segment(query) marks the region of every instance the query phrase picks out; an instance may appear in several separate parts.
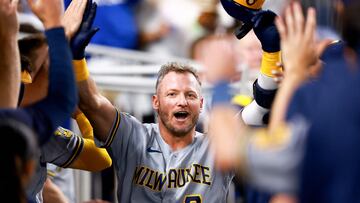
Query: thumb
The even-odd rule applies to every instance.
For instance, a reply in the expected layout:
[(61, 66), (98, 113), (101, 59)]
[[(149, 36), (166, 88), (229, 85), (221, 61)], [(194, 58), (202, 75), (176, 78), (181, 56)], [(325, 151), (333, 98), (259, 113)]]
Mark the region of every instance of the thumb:
[(90, 41), (95, 34), (101, 29), (99, 28), (92, 28), (92, 30), (88, 33), (85, 41), (84, 42), (85, 45), (87, 46)]
[(326, 48), (331, 44), (338, 42), (330, 39), (326, 39), (321, 41), (317, 44), (316, 50), (317, 56), (321, 56)]

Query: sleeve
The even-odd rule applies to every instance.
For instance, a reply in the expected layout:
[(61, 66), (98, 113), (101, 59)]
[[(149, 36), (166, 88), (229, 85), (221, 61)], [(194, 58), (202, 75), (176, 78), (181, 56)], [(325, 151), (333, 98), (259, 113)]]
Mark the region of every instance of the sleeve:
[(304, 119), (298, 117), (293, 119), (289, 125), (279, 128), (274, 136), (263, 133), (257, 134), (251, 139), (250, 144), (247, 149), (247, 155), (246, 160), (248, 179), (249, 183), (265, 191), (271, 192), (296, 194), (297, 190), (299, 169), (301, 161), (303, 157), (304, 147), (306, 139), (306, 134), (308, 127), (308, 125)]
[(112, 161), (106, 149), (96, 147), (94, 141), (93, 130), (91, 125), (89, 121), (83, 113), (76, 115), (76, 120), (82, 134), (84, 142), (84, 145), (78, 157), (73, 161), (69, 167), (83, 170), (92, 171), (100, 171), (111, 166)]
[(63, 28), (56, 28), (45, 31), (49, 47), (50, 66), (49, 69), (49, 85), (48, 96), (44, 99), (24, 109), (29, 115), (33, 121), (33, 128), (39, 136), (39, 141), (41, 145), (52, 135), (55, 129), (63, 123), (66, 119), (70, 117), (73, 110), (77, 102), (77, 97), (75, 81), (72, 68), (71, 54), (69, 46), (65, 36)]
[(84, 140), (79, 136), (73, 133), (72, 131), (59, 127), (52, 136), (49, 140), (42, 148), (42, 153), (41, 162), (45, 163), (46, 162), (54, 164), (63, 168), (65, 168), (72, 164), (74, 160), (76, 160), (83, 148), (84, 144)]
[[(126, 158), (129, 152), (133, 152), (133, 154), (129, 154), (129, 156), (135, 155), (135, 152), (140, 150), (142, 146), (144, 146), (146, 142), (146, 135), (145, 128), (142, 123), (141, 123), (134, 117), (127, 113), (117, 111), (117, 115), (112, 128), (108, 136), (107, 140), (103, 143), (99, 143), (101, 147), (107, 148), (115, 164), (126, 163)], [(116, 156), (116, 158), (113, 157)]]

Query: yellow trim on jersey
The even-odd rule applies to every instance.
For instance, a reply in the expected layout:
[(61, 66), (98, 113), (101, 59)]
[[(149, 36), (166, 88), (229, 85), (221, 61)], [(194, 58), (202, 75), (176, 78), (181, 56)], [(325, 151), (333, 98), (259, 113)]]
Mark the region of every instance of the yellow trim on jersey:
[(93, 172), (97, 172), (105, 169), (111, 166), (112, 164), (112, 160), (109, 155), (106, 149), (96, 147), (96, 146), (93, 139), (84, 139), (84, 144), (80, 153), (77, 157), (69, 166), (71, 168), (85, 170)]
[(27, 84), (33, 83), (32, 82), (32, 78), (29, 72), (25, 70), (21, 72), (21, 82)]
[(73, 63), (75, 77), (77, 82), (81, 82), (82, 81), (87, 80), (90, 74), (89, 75), (89, 70), (88, 70), (85, 58), (84, 59), (78, 60), (74, 60), (72, 61)]
[(93, 129), (89, 121), (86, 116), (82, 113), (80, 113), (75, 116), (75, 119), (78, 125), (83, 138), (88, 139), (94, 139), (93, 133)]
[(260, 150), (275, 150), (284, 146), (290, 141), (290, 137), (291, 135), (289, 127), (285, 125), (280, 125), (282, 126), (277, 127), (273, 133), (269, 134), (268, 130), (264, 129), (259, 129), (254, 135), (253, 139), (253, 143), (254, 147)]
[(48, 170), (47, 171), (47, 175), (51, 177), (55, 177), (56, 175), (56, 173), (52, 171)]
[(120, 120), (121, 116), (119, 111), (115, 107), (116, 112), (116, 116), (114, 124), (110, 133), (103, 147), (106, 148), (110, 146), (113, 141), (113, 140), (120, 125)]
[(94, 172), (103, 170), (111, 166), (112, 161), (106, 149), (98, 148), (95, 144), (94, 140), (93, 129), (89, 121), (82, 112), (75, 116), (76, 121), (82, 134), (84, 144), (81, 151), (77, 157), (68, 167), (84, 170), (90, 171)]
[(260, 72), (265, 75), (270, 77), (274, 77), (274, 74), (271, 72), (274, 70), (280, 72), (282, 71), (282, 67), (278, 66), (278, 62), (279, 64), (281, 61), (281, 53), (280, 51), (278, 52), (271, 53), (263, 51), (262, 61), (261, 66)]
[[(61, 165), (60, 167), (65, 168), (69, 167), (70, 163), (71, 165), (72, 163), (78, 156), (82, 150), (84, 143), (84, 142), (83, 138), (82, 138), (78, 136), (77, 135), (78, 141), (76, 144), (75, 151), (74, 149), (73, 153), (68, 160)], [(74, 136), (76, 136), (75, 133)]]
[(266, 0), (232, 0), (239, 4), (248, 8), (253, 9), (257, 9), (255, 10), (261, 9), (261, 8), (263, 5), (265, 1)]

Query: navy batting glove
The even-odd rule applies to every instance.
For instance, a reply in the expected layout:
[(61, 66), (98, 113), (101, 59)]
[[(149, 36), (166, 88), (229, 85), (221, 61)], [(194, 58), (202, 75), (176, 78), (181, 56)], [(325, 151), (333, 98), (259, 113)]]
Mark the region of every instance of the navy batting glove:
[(262, 10), (255, 15), (252, 20), (254, 25), (253, 28), (255, 33), (257, 37), (260, 41), (262, 45), (262, 49), (267, 52), (275, 52), (280, 51), (280, 38), (279, 33), (276, 27), (274, 22), (276, 17), (275, 13), (269, 10), (264, 11)]
[(85, 56), (85, 49), (89, 42), (99, 29), (100, 28), (93, 28), (92, 26), (96, 15), (97, 5), (95, 2), (93, 4), (92, 0), (88, 0), (87, 4), (80, 27), (78, 31), (73, 38), (72, 38), (70, 43), (73, 56), (73, 59), (78, 60), (83, 59)]

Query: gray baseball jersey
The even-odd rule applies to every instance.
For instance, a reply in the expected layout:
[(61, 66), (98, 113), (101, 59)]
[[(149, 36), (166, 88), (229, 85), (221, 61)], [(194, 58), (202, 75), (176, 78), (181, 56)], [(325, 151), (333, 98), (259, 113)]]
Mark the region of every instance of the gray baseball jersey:
[(118, 196), (119, 202), (180, 202), (178, 203), (203, 202), (211, 203), (226, 202), (227, 192), (234, 174), (225, 174), (215, 170), (214, 161), (214, 157), (209, 150), (209, 141), (207, 137), (200, 133), (196, 133), (193, 142), (188, 146), (183, 149), (176, 151), (172, 151), (162, 138), (159, 132), (158, 124), (143, 124), (130, 115), (123, 113), (117, 113), (117, 117), (114, 123), (112, 130), (105, 143), (102, 143), (103, 147), (107, 147), (113, 160), (114, 165), (117, 171), (118, 185)]
[(81, 151), (83, 146), (84, 141), (82, 137), (76, 135), (70, 131), (63, 128), (59, 127), (56, 131), (54, 136), (51, 136), (49, 140), (46, 144), (41, 147), (40, 157), (38, 158), (39, 162), (34, 175), (31, 180), (27, 188), (26, 193), (28, 197), (34, 200), (38, 203), (43, 202), (42, 195), (42, 189), (47, 177), (47, 170), (46, 163), (52, 163), (61, 167), (68, 167), (77, 157)]

